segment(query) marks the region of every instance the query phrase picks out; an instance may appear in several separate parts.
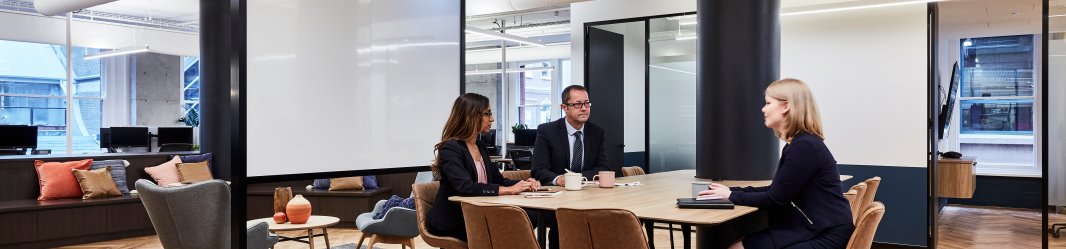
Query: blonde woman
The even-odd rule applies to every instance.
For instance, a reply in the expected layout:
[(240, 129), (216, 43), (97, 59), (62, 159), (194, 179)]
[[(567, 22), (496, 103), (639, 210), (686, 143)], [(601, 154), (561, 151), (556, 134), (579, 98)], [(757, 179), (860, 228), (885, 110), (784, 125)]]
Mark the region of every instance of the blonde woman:
[(727, 187), (716, 183), (699, 194), (727, 198), (737, 205), (752, 206), (769, 211), (769, 229), (748, 234), (729, 248), (845, 248), (854, 229), (849, 203), (843, 195), (836, 161), (824, 143), (824, 137), (814, 97), (806, 84), (800, 80), (787, 78), (771, 83), (765, 91), (764, 125), (772, 129), (779, 138), (787, 143), (782, 152), (777, 171), (771, 185), (767, 187)]
[(467, 241), (464, 219), (460, 205), (447, 199), (452, 196), (481, 196), (516, 195), (524, 191), (533, 190), (540, 186), (539, 182), (531, 178), (522, 181), (506, 179), (493, 165), (485, 152), (486, 148), (477, 138), (479, 134), (488, 132), (494, 121), (488, 98), (478, 94), (466, 93), (456, 99), (442, 133), (441, 141), (434, 148), (437, 153), (436, 161), (431, 167), (434, 174), (441, 180), (434, 205), (427, 215), (428, 227), (431, 233), (460, 239)]

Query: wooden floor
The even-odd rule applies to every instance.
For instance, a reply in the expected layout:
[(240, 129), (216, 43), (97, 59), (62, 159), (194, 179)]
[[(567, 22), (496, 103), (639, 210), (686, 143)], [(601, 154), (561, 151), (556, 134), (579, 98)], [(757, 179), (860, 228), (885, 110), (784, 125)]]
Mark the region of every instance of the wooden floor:
[[(989, 207), (957, 205), (949, 205), (943, 209), (938, 222), (938, 248), (952, 249), (961, 248), (972, 248), (976, 249), (989, 248), (1042, 248), (1041, 210)], [(1057, 239), (1049, 236), (1049, 248), (1066, 248), (1066, 236)], [(1066, 222), (1066, 215), (1052, 214), (1049, 219), (1050, 223), (1059, 222)]]
[[(944, 208), (939, 221), (939, 248), (951, 249), (960, 248), (1041, 248), (1040, 210), (954, 205), (950, 205)], [(137, 249), (162, 248), (156, 236), (146, 236), (119, 240), (74, 246), (63, 248), (108, 248)], [(330, 241), (333, 246), (357, 242), (362, 233), (354, 229), (346, 228), (330, 228)], [(670, 248), (669, 235), (666, 230), (660, 229), (655, 232), (656, 248)], [(1061, 239), (1049, 237), (1050, 248), (1066, 248), (1066, 229)], [(306, 244), (294, 242), (283, 242), (276, 245), (277, 249), (300, 248), (308, 248)], [(1066, 224), (1066, 215), (1051, 214), (1050, 223), (1060, 222)], [(415, 248), (431, 248), (420, 238), (415, 238)], [(674, 231), (675, 243), (679, 249), (682, 243), (680, 232)], [(316, 248), (325, 248), (324, 239), (320, 237), (316, 239)], [(400, 245), (387, 245), (379, 244), (377, 248), (400, 248)], [(300, 236), (301, 232), (281, 232), (285, 236)]]
[[(163, 249), (156, 235), (140, 237), (74, 246), (61, 247), (67, 249), (100, 249), (104, 248), (113, 249)], [(332, 228), (328, 230), (331, 246), (336, 246), (344, 244), (352, 244), (357, 243), (361, 235), (358, 230), (349, 228)], [(669, 234), (666, 229), (656, 229), (655, 236), (656, 248), (670, 248)], [(301, 249), (308, 248), (307, 244), (288, 241), (279, 243), (274, 247), (277, 249)], [(680, 231), (675, 231), (674, 233), (676, 248), (682, 248), (682, 240)], [(415, 237), (415, 248), (431, 248), (419, 237)], [(321, 236), (315, 239), (315, 248), (326, 248), (324, 239)], [(307, 233), (295, 232), (280, 232), (279, 235), (290, 237), (304, 235)], [(396, 248), (401, 248), (400, 245), (378, 244), (374, 247), (383, 249)], [(695, 240), (693, 237), (693, 245), (695, 249)]]

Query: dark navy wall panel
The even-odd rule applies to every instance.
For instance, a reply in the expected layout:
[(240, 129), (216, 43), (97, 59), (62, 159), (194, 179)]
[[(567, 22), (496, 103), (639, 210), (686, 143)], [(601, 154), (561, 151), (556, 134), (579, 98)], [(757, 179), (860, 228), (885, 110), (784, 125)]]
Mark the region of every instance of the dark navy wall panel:
[(854, 176), (854, 178), (843, 183), (845, 189), (871, 177), (878, 176), (882, 178), (874, 201), (885, 203), (886, 211), (874, 238), (874, 242), (897, 244), (923, 246), (927, 246), (927, 213), (926, 184), (927, 168), (921, 167), (872, 166), (864, 165), (838, 165), (841, 174)]
[(638, 152), (625, 152), (623, 156), (624, 157), (623, 162), (623, 167), (636, 166), (640, 166), (643, 168), (647, 169), (647, 166), (645, 165), (646, 151), (640, 151)]
[(976, 188), (972, 199), (949, 199), (949, 204), (956, 204), (1003, 207), (1037, 209), (1041, 209), (1042, 197), (1043, 192), (1041, 178), (1011, 177), (987, 176), (977, 176), (976, 183)]

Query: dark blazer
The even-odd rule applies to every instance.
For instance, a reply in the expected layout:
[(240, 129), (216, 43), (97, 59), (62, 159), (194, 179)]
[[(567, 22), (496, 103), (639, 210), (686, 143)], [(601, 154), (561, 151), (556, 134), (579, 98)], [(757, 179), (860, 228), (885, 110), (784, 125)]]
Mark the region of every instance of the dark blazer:
[(783, 148), (779, 164), (771, 185), (766, 187), (731, 187), (732, 194), (729, 199), (737, 205), (751, 206), (768, 210), (769, 220), (768, 232), (775, 245), (783, 247), (799, 242), (810, 240), (827, 228), (853, 223), (850, 206), (844, 196), (836, 161), (821, 139), (813, 134), (799, 133), (791, 142)]
[(481, 184), (477, 182), (477, 174), (474, 162), (464, 141), (454, 140), (445, 142), (438, 152), (438, 159), (440, 174), (440, 186), (433, 206), (427, 216), (428, 224), (438, 231), (459, 232), (454, 234), (465, 234), (465, 224), (460, 204), (447, 200), (452, 196), (496, 196), (500, 186), (512, 186), (520, 181), (507, 179), (492, 165), (484, 144), (480, 142), (476, 143), (481, 154), (486, 168), (488, 184)]
[[(570, 167), (570, 154), (572, 150), (569, 142), (565, 118), (539, 125), (537, 131), (537, 138), (534, 145), (531, 170), (532, 176), (544, 184), (555, 184), (551, 181), (558, 176), (565, 173), (565, 169)], [(604, 129), (590, 122), (585, 122), (583, 136), (584, 153), (582, 175), (590, 180), (600, 171), (614, 171), (609, 167), (604, 145)]]

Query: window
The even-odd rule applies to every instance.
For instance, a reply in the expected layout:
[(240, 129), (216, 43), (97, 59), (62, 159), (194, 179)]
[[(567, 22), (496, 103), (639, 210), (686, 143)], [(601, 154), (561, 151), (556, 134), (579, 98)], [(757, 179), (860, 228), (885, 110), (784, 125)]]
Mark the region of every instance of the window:
[(1034, 172), (1039, 175), (1039, 168), (1035, 166), (1034, 141), (1034, 97), (1036, 92), (1035, 47), (1033, 34), (1032, 35), (968, 38), (960, 40), (960, 66), (961, 74), (958, 119), (959, 147), (962, 154), (977, 156), (979, 161), (978, 172), (992, 173), (1001, 172)]
[[(552, 121), (551, 112), (552, 111), (551, 100), (552, 72), (547, 70), (542, 71), (532, 71), (519, 73), (518, 83), (519, 95), (517, 99), (518, 111), (519, 109), (518, 123), (524, 124), (530, 129), (534, 129), (540, 124)], [(536, 63), (523, 64), (521, 68), (543, 68), (550, 67), (552, 63), (546, 62), (538, 62)]]
[(192, 121), (186, 121), (186, 125), (197, 124), (198, 126), (200, 111), (200, 70), (198, 57), (182, 57), (182, 98), (183, 116), (187, 119), (195, 119)]
[[(97, 53), (97, 49), (75, 47), (71, 53), (74, 60), (71, 66), (73, 73), (73, 91), (67, 91), (67, 64), (65, 47), (60, 45), (19, 42), (0, 40), (0, 124), (33, 125), (38, 127), (38, 149), (48, 149), (57, 154), (64, 154), (70, 152), (100, 152), (98, 136), (102, 118), (102, 87), (100, 79), (100, 60), (87, 61), (82, 59), (86, 54)], [(67, 103), (68, 94), (72, 95), (73, 103)], [(71, 136), (70, 147), (67, 140), (68, 130)], [(66, 119), (69, 110), (71, 119)]]

